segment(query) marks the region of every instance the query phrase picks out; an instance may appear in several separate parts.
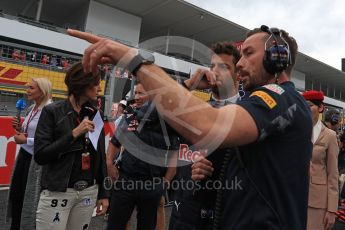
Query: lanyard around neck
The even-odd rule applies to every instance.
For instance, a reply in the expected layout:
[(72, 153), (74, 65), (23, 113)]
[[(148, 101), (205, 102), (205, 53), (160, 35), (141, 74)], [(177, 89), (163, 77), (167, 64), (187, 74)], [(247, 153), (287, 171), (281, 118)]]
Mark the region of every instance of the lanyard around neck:
[(38, 108), (34, 111), (33, 109), (32, 112), (31, 111), (30, 115), (25, 128), (24, 133), (27, 133), (28, 128), (30, 123), (34, 118), (37, 114), (39, 110)]

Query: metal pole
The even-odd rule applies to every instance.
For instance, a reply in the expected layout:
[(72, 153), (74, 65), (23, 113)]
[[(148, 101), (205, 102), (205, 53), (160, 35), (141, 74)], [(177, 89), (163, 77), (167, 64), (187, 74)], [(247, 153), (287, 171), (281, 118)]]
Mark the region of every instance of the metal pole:
[(39, 20), (40, 20), (42, 7), (43, 5), (43, 0), (38, 0), (38, 4), (36, 18), (37, 23)]
[(165, 53), (167, 56), (169, 48), (170, 36), (170, 28), (168, 28), (166, 39), (166, 48)]
[(319, 90), (321, 91), (322, 90), (321, 81), (320, 79), (319, 81)]
[(194, 36), (193, 38), (192, 44), (191, 57), (191, 61), (193, 61), (194, 56), (195, 42)]
[(129, 98), (130, 100), (134, 99), (134, 87), (136, 83), (136, 77), (132, 77), (131, 82), (130, 94)]
[(116, 67), (114, 65), (111, 71), (111, 73), (109, 73), (109, 78), (108, 78), (110, 82), (107, 84), (111, 83), (110, 84), (109, 100), (108, 101), (109, 103), (107, 107), (110, 108), (111, 108), (113, 102), (116, 102), (114, 101), (115, 87), (115, 71)]
[(314, 90), (314, 80), (312, 78), (311, 85), (311, 89)]

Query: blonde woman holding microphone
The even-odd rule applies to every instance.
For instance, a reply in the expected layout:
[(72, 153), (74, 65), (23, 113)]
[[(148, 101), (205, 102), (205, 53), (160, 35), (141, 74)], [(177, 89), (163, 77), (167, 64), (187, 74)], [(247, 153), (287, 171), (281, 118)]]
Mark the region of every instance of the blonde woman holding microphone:
[(20, 123), (20, 119), (18, 117), (14, 117), (12, 123), (13, 127), (15, 128), (17, 133), (14, 137), (15, 142), (21, 145), (13, 171), (10, 188), (8, 201), (7, 218), (12, 218), (11, 226), (11, 230), (20, 229), (22, 212), (23, 202), (26, 189), (29, 170), (33, 153), (33, 149), (35, 140), (34, 137), (38, 121), (41, 114), (42, 108), (50, 102), (52, 87), (51, 82), (45, 78), (34, 78), (29, 82), (27, 84), (27, 97), (29, 101), (33, 101), (34, 103), (22, 124)]

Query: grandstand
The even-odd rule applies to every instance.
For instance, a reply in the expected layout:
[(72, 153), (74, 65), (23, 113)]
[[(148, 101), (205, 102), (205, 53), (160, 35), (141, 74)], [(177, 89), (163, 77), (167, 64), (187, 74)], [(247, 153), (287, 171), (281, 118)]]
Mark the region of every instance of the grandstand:
[[(0, 38), (0, 95), (1, 101), (0, 114), (9, 115), (15, 111), (15, 103), (18, 98), (25, 97), (26, 84), (32, 78), (47, 77), (53, 84), (53, 100), (59, 100), (66, 97), (66, 87), (64, 83), (64, 75), (69, 66), (76, 62), (81, 60), (81, 55), (73, 55), (66, 52), (61, 52), (46, 48), (43, 48), (35, 44), (30, 45), (20, 41), (6, 38)], [(101, 87), (104, 95), (105, 85), (104, 79), (101, 83)], [(109, 71), (105, 71), (109, 74)]]

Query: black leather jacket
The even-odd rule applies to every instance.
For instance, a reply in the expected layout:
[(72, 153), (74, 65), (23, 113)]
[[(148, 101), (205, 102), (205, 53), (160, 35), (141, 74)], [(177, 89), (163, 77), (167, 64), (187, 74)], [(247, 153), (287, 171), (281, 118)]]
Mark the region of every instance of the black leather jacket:
[[(44, 166), (43, 167), (41, 186), (51, 191), (65, 192), (68, 186), (69, 181), (75, 157), (75, 151), (79, 151), (84, 148), (81, 139), (73, 140), (72, 131), (75, 127), (74, 112), (73, 108), (67, 100), (63, 101), (59, 101), (48, 105), (43, 108), (37, 127), (35, 135), (34, 152), (34, 158), (37, 163)], [(98, 177), (96, 180), (99, 186), (98, 199), (111, 197), (109, 191), (104, 189), (103, 182), (105, 177), (107, 177), (104, 130), (102, 130), (98, 143), (98, 147), (97, 151), (100, 155), (101, 167), (99, 167)]]

